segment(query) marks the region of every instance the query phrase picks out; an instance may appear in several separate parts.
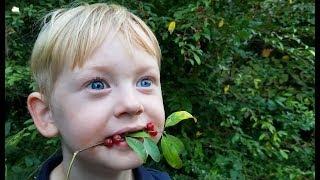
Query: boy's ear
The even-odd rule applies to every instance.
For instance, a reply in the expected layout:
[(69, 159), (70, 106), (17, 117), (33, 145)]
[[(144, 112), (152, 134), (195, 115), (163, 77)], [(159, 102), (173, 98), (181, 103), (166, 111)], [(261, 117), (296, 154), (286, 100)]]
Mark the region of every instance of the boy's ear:
[(46, 105), (45, 101), (41, 93), (37, 92), (33, 92), (28, 96), (27, 103), (28, 109), (31, 115), (35, 125), (38, 130), (43, 136), (48, 137), (52, 137), (57, 136), (59, 132), (58, 129), (55, 124), (54, 120), (52, 119), (51, 112), (50, 108)]

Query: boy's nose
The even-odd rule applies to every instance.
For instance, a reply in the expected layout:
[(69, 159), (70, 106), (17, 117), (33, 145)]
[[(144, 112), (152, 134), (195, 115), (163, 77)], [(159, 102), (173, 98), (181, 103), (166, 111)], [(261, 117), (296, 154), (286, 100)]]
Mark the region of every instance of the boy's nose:
[(126, 92), (126, 94), (120, 96), (116, 105), (114, 111), (115, 116), (118, 117), (125, 115), (129, 115), (134, 116), (142, 114), (144, 112), (144, 108), (142, 104), (140, 102), (135, 96), (132, 92)]

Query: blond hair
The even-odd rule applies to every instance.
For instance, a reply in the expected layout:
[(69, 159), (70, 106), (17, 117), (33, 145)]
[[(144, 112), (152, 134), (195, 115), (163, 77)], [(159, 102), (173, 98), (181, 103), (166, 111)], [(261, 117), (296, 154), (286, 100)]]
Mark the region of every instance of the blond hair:
[(120, 5), (102, 3), (90, 4), (86, 4), (71, 8), (63, 8), (55, 10), (44, 17), (43, 25), (34, 46), (31, 57), (31, 70), (38, 86), (38, 90), (44, 95), (47, 103), (50, 103), (50, 97), (56, 80), (66, 64), (71, 65), (71, 69), (78, 67), (82, 67), (85, 62), (95, 49), (99, 47), (105, 39), (107, 35), (121, 33), (129, 46), (135, 45), (141, 47), (148, 53), (157, 59), (160, 67), (161, 53), (157, 39), (148, 26), (138, 17)]

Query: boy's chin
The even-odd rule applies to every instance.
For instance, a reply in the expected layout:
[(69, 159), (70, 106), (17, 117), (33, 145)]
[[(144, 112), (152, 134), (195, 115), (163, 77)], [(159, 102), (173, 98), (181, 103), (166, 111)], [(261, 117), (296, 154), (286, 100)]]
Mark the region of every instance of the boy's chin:
[(122, 171), (133, 169), (134, 169), (142, 165), (143, 164), (142, 161), (132, 161), (128, 160), (130, 161), (121, 161), (115, 162), (111, 164), (109, 162), (105, 164), (104, 163), (105, 169), (107, 169), (113, 171), (113, 172)]
[(115, 148), (110, 150), (106, 149), (107, 148), (103, 146), (99, 146), (82, 152), (76, 157), (77, 161), (75, 162), (81, 163), (83, 166), (88, 168), (95, 167), (96, 170), (99, 169), (98, 167), (101, 167), (101, 169), (106, 171), (110, 170), (114, 172), (117, 171), (121, 171), (125, 170), (134, 169), (142, 165), (143, 161), (140, 159), (136, 153), (128, 148), (121, 148), (119, 149), (115, 147)]
[[(132, 153), (134, 153), (135, 152), (131, 152), (126, 156), (122, 156), (116, 155), (112, 158), (107, 158), (103, 157), (99, 158), (99, 164), (104, 167), (104, 169), (109, 169), (115, 171), (120, 171), (132, 169), (136, 168), (142, 165), (143, 163), (143, 161), (139, 159), (137, 155)], [(104, 156), (108, 155), (109, 154), (104, 154)], [(95, 163), (93, 162), (92, 162), (93, 164)], [(94, 164), (97, 165), (99, 165), (98, 164)]]
[(142, 165), (144, 163), (140, 162), (127, 162), (123, 163), (120, 163), (116, 165), (114, 165), (113, 169), (119, 171), (127, 170), (132, 169), (134, 169)]

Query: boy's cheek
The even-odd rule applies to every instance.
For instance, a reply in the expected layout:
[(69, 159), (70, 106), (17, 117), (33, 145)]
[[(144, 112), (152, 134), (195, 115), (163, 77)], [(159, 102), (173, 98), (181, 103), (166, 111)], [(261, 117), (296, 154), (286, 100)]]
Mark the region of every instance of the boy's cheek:
[(155, 123), (156, 126), (158, 131), (161, 132), (164, 130), (165, 118), (165, 114), (163, 109), (160, 113), (158, 118), (156, 122)]
[[(74, 113), (70, 113), (62, 116), (56, 116), (57, 120), (59, 121), (57, 125), (61, 135), (63, 139), (65, 139), (66, 143), (74, 150), (79, 150), (77, 149), (85, 147), (91, 145), (97, 141), (101, 141), (101, 139), (96, 139), (102, 136), (99, 133), (101, 133), (102, 134), (104, 126), (101, 126), (101, 124), (96, 124), (99, 122), (97, 121), (93, 121), (86, 115), (82, 115), (82, 117), (79, 116), (79, 114)], [(89, 116), (93, 119), (95, 117)]]
[(79, 127), (70, 127), (68, 128), (62, 129), (61, 133), (62, 139), (64, 139), (67, 144), (74, 150), (78, 150), (84, 147), (90, 146), (91, 145), (95, 142), (94, 139), (96, 139), (97, 135), (97, 129), (93, 130), (89, 129), (90, 127), (86, 129)]

